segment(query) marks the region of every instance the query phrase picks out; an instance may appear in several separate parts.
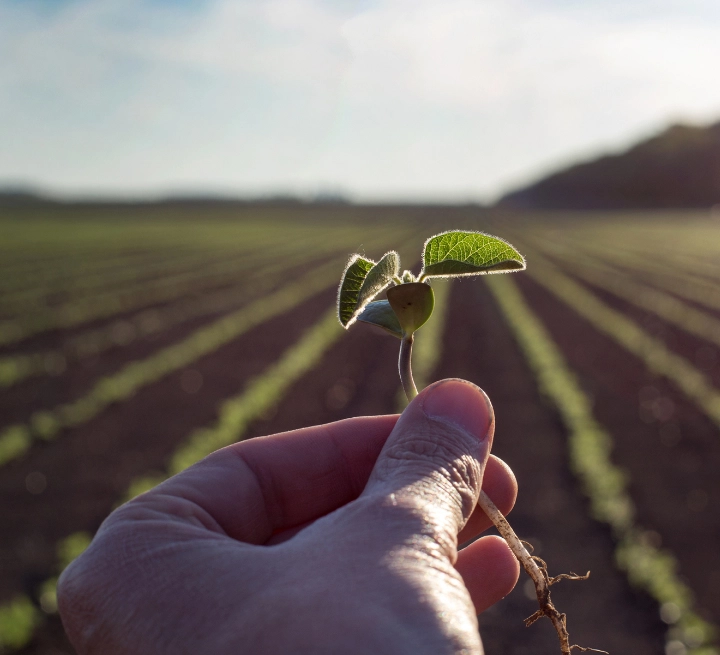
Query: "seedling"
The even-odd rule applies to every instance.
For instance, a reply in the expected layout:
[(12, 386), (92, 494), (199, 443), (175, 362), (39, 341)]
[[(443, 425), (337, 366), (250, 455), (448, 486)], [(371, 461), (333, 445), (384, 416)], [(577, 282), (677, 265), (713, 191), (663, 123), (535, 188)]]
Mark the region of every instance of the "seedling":
[[(338, 293), (338, 314), (340, 322), (347, 330), (356, 320), (374, 325), (400, 339), (399, 373), (402, 386), (409, 402), (418, 394), (413, 378), (411, 360), (415, 332), (430, 318), (434, 307), (434, 294), (428, 280), (438, 277), (459, 277), (519, 271), (526, 268), (525, 259), (514, 247), (500, 238), (478, 232), (449, 231), (431, 237), (424, 245), (422, 270), (418, 276), (407, 270), (400, 274), (400, 259), (396, 251), (387, 252), (377, 263), (356, 254), (352, 256), (345, 269)], [(550, 586), (563, 579), (582, 580), (590, 575), (562, 574), (551, 578), (544, 561), (528, 552), (524, 542), (519, 539), (505, 518), (485, 492), (481, 491), (478, 503), (492, 521), (534, 583), (539, 606), (538, 610), (524, 621), (527, 627), (545, 615), (551, 620), (558, 634), (562, 655), (569, 655), (573, 649), (584, 651), (605, 652), (570, 644), (565, 615), (555, 608), (550, 597)], [(382, 291), (386, 291), (386, 299), (374, 300)]]

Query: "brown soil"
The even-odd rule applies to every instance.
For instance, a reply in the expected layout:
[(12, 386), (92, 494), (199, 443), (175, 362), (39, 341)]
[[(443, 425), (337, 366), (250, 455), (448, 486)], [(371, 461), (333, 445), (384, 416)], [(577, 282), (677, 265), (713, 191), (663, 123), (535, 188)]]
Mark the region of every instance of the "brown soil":
[[(657, 533), (657, 541), (674, 553), (679, 562), (681, 575), (687, 580), (697, 597), (700, 612), (716, 623), (720, 623), (720, 596), (716, 593), (720, 579), (720, 485), (720, 435), (716, 426), (669, 382), (648, 372), (642, 362), (595, 329), (586, 321), (525, 275), (519, 282), (531, 306), (542, 318), (584, 387), (594, 400), (594, 414), (613, 436), (615, 464), (627, 471), (630, 493), (637, 507), (637, 523)], [(688, 337), (675, 338), (669, 345), (686, 356), (692, 355), (681, 350)], [(696, 349), (701, 343), (698, 339), (691, 349)]]
[[(183, 321), (160, 332), (135, 339), (130, 344), (110, 348), (97, 355), (69, 361), (67, 369), (59, 375), (52, 376), (32, 377), (4, 390), (0, 396), (0, 429), (11, 424), (27, 422), (34, 411), (50, 409), (80, 397), (100, 379), (117, 371), (127, 364), (150, 356), (159, 349), (180, 341), (196, 330), (247, 304), (246, 298), (239, 289), (236, 306)], [(65, 340), (85, 331), (91, 323), (76, 329), (48, 332), (30, 339), (33, 345), (28, 352), (43, 352), (60, 347)], [(137, 310), (92, 323), (93, 327), (99, 327), (135, 315)], [(310, 270), (311, 264), (292, 268), (290, 274), (296, 276)], [(161, 312), (170, 303), (153, 306)], [(204, 289), (203, 293), (220, 290), (225, 287)], [(194, 294), (188, 294), (181, 302), (191, 300)], [(250, 303), (256, 299), (256, 294), (251, 292)], [(19, 346), (15, 352), (22, 351)]]
[[(220, 400), (240, 391), (247, 378), (258, 373), (332, 302), (331, 295), (325, 292), (287, 317), (269, 322), (237, 341), (198, 362), (194, 368), (203, 374), (205, 383), (199, 392), (190, 397), (180, 390), (179, 373), (141, 392), (132, 402), (113, 407), (85, 427), (63, 436), (65, 446), (52, 453), (32, 453), (28, 461), (18, 462), (13, 477), (12, 489), (7, 475), (2, 476), (3, 496), (16, 498), (15, 518), (27, 515), (22, 526), (13, 521), (10, 532), (17, 539), (23, 529), (29, 531), (41, 556), (34, 563), (16, 562), (14, 580), (22, 574), (25, 591), (33, 592), (37, 582), (53, 572), (52, 541), (74, 530), (94, 531), (115, 504), (130, 480), (138, 475), (162, 468), (171, 452), (193, 427), (213, 423)], [(358, 326), (331, 348), (316, 369), (293, 385), (275, 414), (253, 423), (246, 436), (251, 437), (364, 414), (394, 413), (398, 386), (395, 368), (397, 341), (366, 326)], [(73, 652), (64, 636), (58, 616), (49, 616), (31, 644), (21, 652), (39, 655), (59, 655)], [(31, 497), (24, 489), (24, 475), (44, 465), (49, 487), (40, 499)], [(69, 467), (79, 472), (70, 482), (60, 474)], [(228, 362), (237, 362), (237, 368), (229, 371)], [(4, 581), (5, 596), (11, 590)]]
[[(167, 275), (183, 274), (194, 271), (201, 275), (204, 266), (197, 262), (197, 253), (186, 253), (183, 255), (179, 254), (175, 257), (153, 257), (149, 255), (142, 259), (129, 258), (111, 268), (99, 267), (87, 271), (87, 276), (101, 275), (106, 278), (101, 287), (77, 288), (73, 291), (72, 284), (82, 276), (76, 274), (68, 278), (61, 274), (51, 279), (47, 285), (43, 285), (45, 292), (37, 301), (37, 307), (46, 307), (51, 308), (69, 302), (80, 300), (84, 301), (99, 293), (105, 293), (114, 289), (119, 292), (128, 287), (141, 283), (151, 283)], [(123, 276), (129, 268), (136, 268), (137, 272), (135, 278), (118, 280), (113, 278), (113, 273), (118, 272)], [(11, 308), (7, 313), (3, 307), (2, 318), (18, 316)], [(156, 267), (160, 261), (164, 261), (164, 268), (148, 269), (148, 265)], [(234, 258), (226, 256), (227, 261)], [(212, 257), (209, 252), (206, 257)]]
[[(0, 356), (29, 353), (62, 348), (65, 341), (78, 335), (87, 330), (99, 328), (119, 320), (125, 320), (141, 312), (151, 309), (158, 309), (184, 302), (186, 299), (204, 295), (208, 293), (230, 289), (245, 281), (245, 270), (228, 273), (224, 275), (212, 275), (208, 277), (200, 277), (187, 283), (184, 294), (167, 301), (150, 303), (124, 311), (117, 312), (111, 316), (91, 320), (70, 328), (50, 329), (31, 335), (19, 342), (10, 344), (0, 345)], [(292, 275), (307, 271), (314, 265), (318, 265), (327, 261), (329, 257), (325, 256), (308, 262), (290, 269)]]
[[(654, 277), (652, 273), (640, 274), (632, 268), (609, 262), (612, 267), (622, 273), (641, 282), (657, 289), (693, 307), (716, 317), (720, 319), (720, 309), (716, 309), (710, 308), (703, 304), (680, 295), (669, 290), (664, 287), (661, 281)], [(699, 277), (717, 285), (719, 280), (713, 279), (700, 275)], [(562, 265), (562, 260), (557, 257), (551, 257), (557, 264)]]
[(716, 345), (692, 334), (652, 313), (616, 296), (605, 290), (581, 280), (577, 280), (588, 288), (606, 304), (635, 322), (650, 335), (661, 341), (671, 350), (681, 355), (708, 377), (714, 386), (720, 388), (720, 348)]
[[(568, 468), (566, 434), (554, 410), (538, 394), (537, 385), (482, 280), (455, 282), (443, 359), (435, 377), (464, 377), (481, 385), (492, 398), (498, 420), (494, 451), (511, 465), (518, 478), (521, 492), (510, 520), (519, 535), (535, 544), (537, 553), (547, 560), (552, 573), (593, 570), (589, 582), (563, 582), (552, 591), (557, 607), (567, 613), (572, 642), (608, 650), (614, 654), (661, 655), (667, 627), (659, 620), (657, 605), (643, 593), (633, 589), (613, 564), (614, 544), (606, 527), (588, 518), (588, 506)], [(23, 590), (34, 594), (36, 584), (53, 571), (55, 541), (76, 530), (95, 530), (134, 477), (162, 467), (175, 447), (194, 427), (213, 423), (220, 400), (239, 392), (248, 378), (261, 370), (333, 300), (328, 291), (290, 313), (291, 320), (276, 318), (193, 365), (205, 381), (199, 392), (189, 395), (181, 388), (182, 371), (144, 389), (131, 402), (118, 404), (81, 428), (64, 433), (55, 442), (34, 447), (28, 456), (0, 471), (0, 501), (9, 520), (3, 520), (0, 599)], [(595, 412), (616, 438), (615, 458), (630, 474), (630, 490), (638, 507), (638, 523), (656, 531), (681, 560), (681, 568), (708, 609), (712, 584), (707, 564), (717, 550), (717, 530), (706, 509), (684, 524), (679, 509), (687, 508), (687, 494), (711, 472), (718, 449), (717, 430), (661, 381), (649, 379), (642, 366), (526, 277), (514, 277), (548, 326), (580, 379), (596, 400)], [(357, 326), (330, 349), (319, 366), (293, 385), (277, 412), (250, 426), (248, 437), (364, 414), (393, 413), (397, 396), (396, 341), (366, 326)], [(480, 622), (487, 653), (537, 654), (558, 652), (556, 635), (547, 620), (525, 629), (522, 620), (536, 609), (536, 602), (525, 597), (525, 576), (512, 594), (482, 615)], [(658, 438), (661, 424), (644, 424), (638, 417), (638, 391), (650, 385), (675, 403), (681, 439), (669, 446)], [(50, 616), (24, 654), (59, 655), (71, 653), (57, 616)], [(37, 470), (47, 476), (48, 488), (39, 496), (32, 496), (25, 488), (26, 475)], [(699, 552), (690, 550), (693, 538), (705, 531)], [(576, 347), (577, 335), (582, 335), (583, 348)]]
[[(587, 504), (569, 470), (565, 432), (552, 408), (539, 396), (535, 381), (483, 281), (468, 280), (454, 283), (453, 299), (442, 364), (437, 373), (439, 377), (457, 376), (471, 380), (485, 389), (492, 401), (496, 414), (496, 431), (493, 452), (510, 464), (519, 482), (519, 498), (509, 519), (517, 534), (534, 545), (537, 553), (548, 562), (551, 574), (593, 571), (590, 580), (583, 582), (563, 582), (553, 588), (553, 598), (558, 609), (568, 614), (568, 626), (572, 643), (607, 650), (614, 654), (661, 654), (664, 649), (665, 626), (659, 619), (656, 605), (650, 598), (632, 589), (613, 563), (613, 543), (607, 528), (589, 518)], [(487, 653), (538, 654), (559, 652), (557, 637), (549, 621), (543, 620), (526, 629), (522, 620), (537, 610), (537, 602), (526, 597), (526, 576), (523, 572), (519, 584), (511, 594), (479, 617), (483, 639)], [(463, 305), (456, 300), (462, 295)]]
[[(35, 444), (25, 457), (4, 467), (0, 476), (0, 502), (4, 513), (0, 557), (2, 572), (0, 579), (0, 603), (20, 591), (32, 592), (39, 581), (49, 577), (55, 565), (55, 542), (78, 529), (93, 531), (121, 497), (132, 479), (149, 471), (162, 469), (169, 455), (192, 429), (211, 423), (222, 400), (240, 392), (249, 378), (259, 373), (307, 328), (333, 300), (334, 289), (318, 295), (289, 313), (267, 322), (230, 344), (199, 360), (192, 367), (177, 372), (141, 390), (130, 401), (113, 405), (96, 418), (77, 428), (62, 432), (51, 442)], [(48, 485), (41, 494), (34, 495), (26, 489), (27, 476), (36, 471), (44, 475)], [(189, 393), (183, 389), (183, 376), (190, 369), (201, 376), (202, 385), (196, 393)]]

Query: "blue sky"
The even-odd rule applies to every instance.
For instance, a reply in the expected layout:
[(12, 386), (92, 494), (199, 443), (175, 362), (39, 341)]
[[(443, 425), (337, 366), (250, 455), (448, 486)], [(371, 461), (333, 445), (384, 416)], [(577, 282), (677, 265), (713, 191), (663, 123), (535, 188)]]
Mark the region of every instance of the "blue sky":
[(64, 194), (150, 195), (174, 192), (272, 193), (341, 190), (358, 199), (491, 200), (501, 192), (569, 161), (622, 147), (675, 121), (709, 122), (720, 119), (720, 85), (716, 84), (720, 50), (720, 4), (715, 0), (666, 0), (623, 2), (609, 0), (0, 0), (0, 182), (33, 184)]

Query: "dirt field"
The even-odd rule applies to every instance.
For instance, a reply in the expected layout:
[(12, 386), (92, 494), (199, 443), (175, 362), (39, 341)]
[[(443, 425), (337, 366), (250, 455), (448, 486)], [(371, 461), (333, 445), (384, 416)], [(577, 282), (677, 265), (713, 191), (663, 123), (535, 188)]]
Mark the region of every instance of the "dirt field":
[[(4, 645), (0, 634), (0, 653), (17, 652), (36, 655), (72, 655), (58, 617), (43, 595), (46, 582), (58, 574), (58, 546), (67, 536), (82, 532), (92, 534), (137, 478), (165, 470), (174, 451), (193, 430), (216, 422), (221, 401), (237, 395), (307, 330), (334, 301), (335, 290), (331, 282), (323, 290), (197, 359), (139, 388), (130, 398), (109, 405), (94, 417), (45, 441), (35, 438), (27, 451), (0, 466), (0, 608), (21, 597), (32, 601), (36, 625), (21, 645)], [(442, 359), (430, 378), (463, 377), (486, 389), (498, 415), (494, 452), (510, 464), (519, 480), (520, 494), (510, 520), (517, 533), (535, 546), (535, 553), (548, 561), (551, 573), (593, 571), (588, 582), (564, 582), (552, 591), (559, 610), (566, 611), (572, 642), (618, 654), (656, 655), (685, 653), (710, 655), (715, 642), (681, 644), (668, 631), (671, 620), (651, 592), (633, 586), (616, 562), (616, 543), (610, 527), (592, 518), (589, 503), (569, 464), (567, 429), (554, 406), (540, 390), (534, 374), (483, 279), (453, 282), (442, 345)], [(628, 491), (636, 508), (634, 521), (677, 560), (678, 574), (694, 594), (693, 611), (711, 624), (720, 625), (720, 481), (720, 428), (670, 380), (649, 372), (645, 362), (632, 354), (527, 274), (512, 275), (530, 309), (542, 322), (592, 403), (592, 415), (612, 435), (612, 461), (625, 472)], [(358, 415), (391, 413), (397, 410), (396, 341), (362, 324), (331, 344), (318, 363), (292, 384), (276, 407), (250, 423), (243, 439)], [(29, 421), (32, 412), (81, 398), (96, 381), (171, 344), (179, 343), (230, 312), (230, 308), (195, 318), (95, 356), (69, 361), (64, 372), (27, 378), (0, 391), (0, 430)], [(557, 653), (557, 639), (549, 623), (524, 628), (522, 621), (536, 610), (523, 577), (515, 591), (479, 618), (487, 653)], [(669, 349), (696, 363), (700, 352), (708, 360), (716, 347), (601, 289), (582, 283), (592, 294), (662, 340)], [(67, 330), (48, 330), (0, 348), (0, 358), (57, 349), (75, 333), (107, 324), (118, 316), (89, 322)], [(484, 229), (503, 236), (503, 222), (469, 207), (446, 212), (434, 231), (449, 227)], [(397, 225), (407, 226), (410, 234), (432, 233), (432, 209), (396, 208)], [(712, 385), (720, 387), (720, 356), (716, 363), (702, 366)], [(24, 261), (42, 262), (42, 249), (32, 240)], [(367, 217), (387, 219), (393, 210), (372, 208)], [(344, 218), (354, 226), (364, 214), (355, 207)], [(361, 238), (338, 238), (341, 250)], [(47, 296), (44, 301), (51, 307), (58, 296)], [(414, 235), (411, 245), (417, 249), (422, 239)], [(310, 268), (294, 269), (291, 278)], [(24, 258), (5, 266), (21, 266)]]

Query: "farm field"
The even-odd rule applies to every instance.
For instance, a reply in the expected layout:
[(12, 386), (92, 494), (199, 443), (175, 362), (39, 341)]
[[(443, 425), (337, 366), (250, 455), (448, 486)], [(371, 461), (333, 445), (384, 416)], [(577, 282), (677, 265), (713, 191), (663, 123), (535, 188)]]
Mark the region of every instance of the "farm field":
[[(396, 340), (362, 324), (345, 333), (334, 318), (335, 289), (349, 253), (362, 252), (374, 260), (394, 248), (415, 271), (424, 238), (446, 229), (480, 229), (510, 240), (528, 259), (528, 270), (519, 274), (437, 282), (438, 315), (417, 334), (416, 381), (462, 376), (486, 389), (498, 418), (494, 452), (513, 467), (521, 490), (509, 522), (548, 564), (552, 573), (593, 571), (587, 582), (564, 582), (552, 590), (557, 607), (567, 613), (572, 642), (621, 654), (720, 655), (720, 269), (720, 222), (703, 212), (640, 214), (507, 214), (466, 207), (299, 205), (63, 206), (0, 212), (0, 654), (72, 655), (55, 609), (55, 580), (115, 506), (233, 441), (364, 414), (400, 411)], [(487, 653), (539, 654), (559, 651), (551, 624), (522, 625), (537, 606), (523, 576), (514, 592), (479, 618)]]

